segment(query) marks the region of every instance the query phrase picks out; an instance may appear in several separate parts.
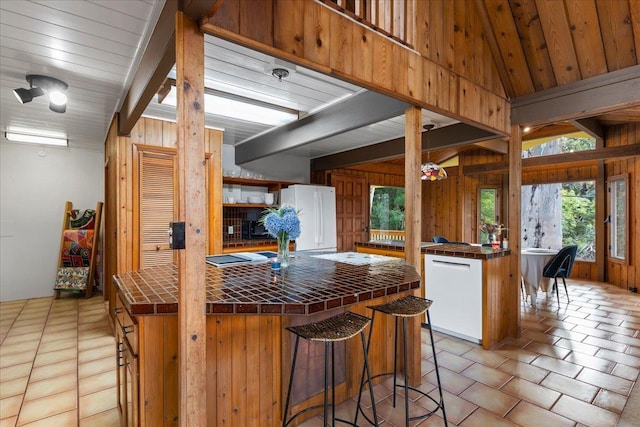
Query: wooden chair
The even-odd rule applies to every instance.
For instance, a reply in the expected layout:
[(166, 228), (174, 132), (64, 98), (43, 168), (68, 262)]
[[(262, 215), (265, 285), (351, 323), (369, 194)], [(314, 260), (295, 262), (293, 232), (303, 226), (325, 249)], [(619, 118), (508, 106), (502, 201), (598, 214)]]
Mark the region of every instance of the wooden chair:
[[(103, 203), (98, 202), (92, 218), (87, 219), (88, 223), (76, 228), (73, 224), (72, 214), (74, 211), (72, 202), (66, 201), (64, 209), (60, 248), (58, 262), (58, 269), (54, 289), (54, 298), (58, 300), (61, 291), (84, 292), (87, 298), (91, 297), (95, 279), (95, 273), (97, 262), (97, 254), (99, 247), (99, 240)], [(71, 250), (66, 246), (78, 247), (80, 251), (89, 250), (86, 246), (90, 246), (89, 254), (70, 254)], [(70, 243), (70, 239), (76, 241)]]
[(557, 278), (562, 278), (568, 302), (569, 300), (565, 278), (570, 277), (577, 252), (577, 245), (571, 245), (562, 248), (552, 259), (548, 261), (543, 270), (543, 277), (554, 279), (554, 287), (556, 291), (558, 305), (560, 304), (559, 299), (559, 294)]

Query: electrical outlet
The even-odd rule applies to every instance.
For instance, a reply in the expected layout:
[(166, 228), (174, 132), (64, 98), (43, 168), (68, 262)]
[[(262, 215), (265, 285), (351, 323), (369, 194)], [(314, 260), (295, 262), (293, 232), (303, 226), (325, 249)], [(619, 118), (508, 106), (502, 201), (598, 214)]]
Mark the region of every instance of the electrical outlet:
[(231, 235), (232, 235), (234, 231), (233, 230), (233, 226), (228, 226), (228, 234)]

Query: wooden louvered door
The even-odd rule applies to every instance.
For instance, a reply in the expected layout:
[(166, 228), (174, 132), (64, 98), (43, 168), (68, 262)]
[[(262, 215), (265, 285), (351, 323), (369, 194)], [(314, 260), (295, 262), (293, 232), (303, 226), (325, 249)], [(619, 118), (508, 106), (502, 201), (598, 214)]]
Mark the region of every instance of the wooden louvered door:
[(174, 252), (169, 248), (168, 237), (169, 223), (177, 217), (177, 203), (175, 199), (176, 173), (176, 159), (175, 152), (158, 150), (153, 147), (146, 149), (138, 148), (138, 183), (137, 187), (139, 194), (134, 198), (138, 203), (138, 227), (139, 269), (174, 262)]

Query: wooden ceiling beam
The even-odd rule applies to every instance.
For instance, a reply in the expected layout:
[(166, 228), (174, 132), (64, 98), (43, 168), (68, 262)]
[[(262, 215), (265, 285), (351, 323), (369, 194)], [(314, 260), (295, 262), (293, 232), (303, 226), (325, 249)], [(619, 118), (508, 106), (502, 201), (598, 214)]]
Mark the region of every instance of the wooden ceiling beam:
[(484, 141), (475, 143), (476, 146), (491, 151), (503, 154), (507, 154), (509, 150), (509, 146), (508, 142), (503, 139), (494, 139), (492, 140)]
[[(311, 170), (316, 171), (347, 167), (359, 164), (383, 161), (404, 156), (404, 136), (395, 139), (355, 149), (331, 155), (316, 158), (311, 160)], [(462, 123), (458, 123), (453, 125), (437, 128), (431, 131), (431, 140), (427, 142), (427, 132), (422, 132), (422, 152), (426, 152), (428, 147), (431, 151), (457, 146), (477, 143), (486, 140), (495, 139), (499, 135)]]
[(619, 70), (524, 96), (513, 99), (511, 109), (511, 122), (515, 125), (531, 125), (583, 118), (640, 105), (640, 99), (638, 95), (640, 91), (640, 64)]
[(586, 118), (584, 119), (571, 120), (570, 122), (579, 129), (589, 134), (595, 139), (597, 144), (600, 143), (601, 145), (604, 141), (604, 130), (602, 125), (594, 118)]
[[(600, 148), (580, 152), (566, 153), (544, 156), (533, 157), (522, 159), (522, 170), (525, 171), (536, 168), (559, 167), (564, 167), (573, 168), (588, 165), (595, 165), (596, 161), (603, 160), (608, 161), (640, 156), (640, 143), (630, 145)], [(477, 174), (509, 171), (509, 165), (507, 161), (464, 166), (465, 175), (473, 175)]]
[(242, 164), (339, 134), (385, 120), (402, 115), (409, 104), (405, 102), (371, 91), (365, 91), (348, 98), (344, 101), (330, 106), (319, 112), (255, 137), (240, 144), (235, 147), (235, 158), (237, 164)]
[[(134, 76), (132, 82), (118, 114), (118, 135), (129, 135), (134, 126), (165, 80), (176, 61), (175, 44), (175, 17), (178, 10), (182, 11), (186, 17), (197, 21), (211, 13), (217, 3), (213, 0), (167, 0), (165, 4), (144, 52), (143, 56)], [(222, 0), (218, 0), (221, 4)]]

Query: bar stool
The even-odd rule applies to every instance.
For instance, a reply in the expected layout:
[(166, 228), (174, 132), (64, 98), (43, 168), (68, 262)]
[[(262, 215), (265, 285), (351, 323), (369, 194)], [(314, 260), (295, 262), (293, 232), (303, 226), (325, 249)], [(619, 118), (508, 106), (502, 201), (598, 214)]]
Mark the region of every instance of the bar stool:
[[(394, 350), (394, 363), (393, 372), (380, 373), (372, 377), (368, 374), (371, 379), (386, 376), (393, 375), (393, 407), (396, 407), (396, 387), (403, 387), (405, 396), (405, 417), (406, 427), (408, 427), (410, 421), (426, 418), (434, 414), (438, 409), (442, 410), (445, 426), (448, 426), (436, 354), (429, 312), (432, 301), (409, 295), (387, 303), (367, 307), (374, 311), (371, 320), (372, 324), (367, 345), (369, 349), (376, 311), (395, 317)], [(427, 323), (422, 323), (422, 326), (428, 328), (430, 336), (438, 388), (440, 397), (438, 401), (426, 393), (408, 385), (409, 380), (407, 375), (408, 357), (407, 330), (407, 318), (420, 315), (426, 312)], [(421, 415), (409, 417), (409, 390), (412, 390), (430, 399), (437, 406), (433, 410)], [(402, 327), (403, 337), (404, 371), (404, 384), (397, 384), (397, 359), (398, 337), (398, 321), (401, 317), (403, 321)], [(358, 399), (357, 408), (367, 420), (371, 422), (360, 406), (360, 399)], [(365, 380), (363, 371), (360, 394), (364, 386), (370, 379)], [(370, 383), (369, 390), (373, 388)]]
[[(330, 405), (332, 410), (331, 417), (333, 427), (337, 421), (357, 427), (357, 408), (354, 422), (335, 418), (335, 355), (334, 346), (336, 342), (348, 340), (360, 333), (361, 337), (364, 359), (363, 376), (365, 372), (370, 381), (370, 370), (368, 360), (368, 354), (365, 340), (364, 329), (372, 322), (369, 318), (348, 311), (320, 321), (285, 328), (296, 335), (295, 345), (282, 426), (285, 427), (298, 416), (308, 411), (322, 407), (324, 411), (324, 425), (328, 426), (329, 417), (328, 410)], [(322, 405), (317, 405), (301, 410), (287, 419), (300, 337), (309, 341), (325, 342), (324, 369), (324, 397)], [(331, 344), (331, 381), (332, 385), (331, 404), (328, 401), (329, 363), (329, 344)], [(373, 415), (377, 425), (377, 415), (374, 403), (373, 408)], [(373, 402), (373, 391), (370, 390), (372, 402)]]

